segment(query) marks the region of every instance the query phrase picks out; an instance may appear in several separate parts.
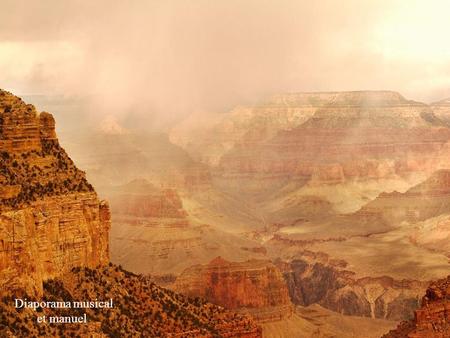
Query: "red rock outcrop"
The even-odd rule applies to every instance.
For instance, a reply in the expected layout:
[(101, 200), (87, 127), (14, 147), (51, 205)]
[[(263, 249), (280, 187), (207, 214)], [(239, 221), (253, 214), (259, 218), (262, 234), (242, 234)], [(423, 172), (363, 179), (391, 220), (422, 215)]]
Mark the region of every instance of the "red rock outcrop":
[(174, 285), (174, 290), (190, 296), (198, 296), (229, 309), (233, 309), (251, 313), (253, 317), (260, 321), (278, 320), (291, 315), (292, 309), (287, 287), (279, 270), (268, 261), (258, 260), (251, 260), (244, 262), (229, 262), (218, 256), (207, 265), (197, 265), (187, 269), (178, 277)]
[(422, 300), (422, 305), (415, 313), (414, 319), (408, 322), (403, 322), (394, 330), (383, 336), (383, 338), (446, 338), (450, 337), (450, 276), (445, 279), (440, 280), (432, 283), (427, 290), (425, 295)]
[(32, 105), (26, 104), (19, 98), (5, 91), (0, 91), (0, 181), (2, 185), (0, 192), (0, 288), (17, 289), (25, 289), (29, 294), (42, 293), (42, 281), (56, 277), (76, 266), (94, 267), (109, 262), (108, 234), (110, 226), (109, 205), (105, 202), (100, 202), (91, 185), (87, 182), (84, 172), (79, 170), (58, 143), (55, 131), (55, 121), (49, 113), (38, 113)]

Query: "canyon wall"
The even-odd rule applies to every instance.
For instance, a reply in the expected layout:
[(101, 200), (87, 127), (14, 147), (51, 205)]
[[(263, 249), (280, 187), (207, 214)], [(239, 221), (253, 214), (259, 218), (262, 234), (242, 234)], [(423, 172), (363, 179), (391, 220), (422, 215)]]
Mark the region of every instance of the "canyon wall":
[(204, 298), (213, 303), (227, 308), (249, 313), (256, 319), (260, 321), (267, 321), (278, 320), (290, 316), (292, 312), (292, 307), (289, 297), (288, 290), (281, 274), (275, 266), (268, 261), (258, 260), (251, 260), (244, 262), (229, 262), (218, 256), (207, 265), (195, 265), (185, 270), (175, 281), (174, 289), (189, 296), (198, 296)]
[[(450, 139), (450, 130), (425, 120), (423, 115), (431, 112), (431, 108), (421, 103), (407, 100), (395, 92), (342, 92), (335, 95), (327, 102), (315, 107), (315, 111), (304, 123), (297, 125), (281, 126), (269, 139), (263, 135), (252, 135), (255, 131), (248, 131), (242, 138), (235, 142), (232, 149), (222, 155), (218, 165), (218, 172), (229, 177), (261, 174), (280, 177), (286, 176), (298, 179), (310, 179), (326, 183), (340, 183), (349, 179), (383, 178), (395, 175), (405, 175), (418, 170), (429, 170), (436, 167), (438, 159), (436, 155), (445, 142)], [(271, 116), (272, 120), (277, 120), (276, 116)]]
[(404, 320), (412, 317), (415, 309), (420, 305), (420, 295), (426, 287), (427, 283), (410, 280), (395, 280), (389, 276), (356, 278), (352, 272), (342, 268), (342, 262), (325, 263), (318, 261), (296, 259), (288, 263), (284, 262), (276, 263), (282, 271), (288, 287), (291, 299), (294, 304), (305, 306), (316, 304), (345, 315), (358, 316), (391, 320)]
[(56, 277), (76, 266), (92, 267), (108, 263), (109, 259), (108, 234), (110, 226), (110, 215), (108, 203), (99, 200), (93, 188), (86, 180), (85, 173), (79, 170), (61, 147), (56, 137), (54, 118), (48, 113), (38, 113), (32, 105), (26, 104), (19, 98), (5, 91), (0, 91), (0, 265), (0, 286), (9, 290), (23, 289), (30, 294), (41, 294), (43, 281)]

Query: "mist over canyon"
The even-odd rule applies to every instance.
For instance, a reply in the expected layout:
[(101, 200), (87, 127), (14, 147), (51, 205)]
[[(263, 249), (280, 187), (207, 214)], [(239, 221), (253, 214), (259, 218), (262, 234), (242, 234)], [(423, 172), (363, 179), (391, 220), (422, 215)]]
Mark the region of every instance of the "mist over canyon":
[(239, 106), (224, 114), (195, 114), (175, 124), (166, 132), (131, 128), (109, 118), (79, 133), (61, 132), (60, 140), (102, 197), (111, 203), (110, 253), (112, 262), (134, 273), (143, 274), (160, 285), (254, 317), (262, 327), (264, 336), (327, 337), (379, 337), (403, 321), (413, 317), (430, 282), (447, 276), (449, 272), (448, 246), (450, 207), (450, 105), (446, 99), (430, 104), (410, 100), (393, 91), (354, 91), (348, 92), (291, 93), (276, 95), (253, 105)]

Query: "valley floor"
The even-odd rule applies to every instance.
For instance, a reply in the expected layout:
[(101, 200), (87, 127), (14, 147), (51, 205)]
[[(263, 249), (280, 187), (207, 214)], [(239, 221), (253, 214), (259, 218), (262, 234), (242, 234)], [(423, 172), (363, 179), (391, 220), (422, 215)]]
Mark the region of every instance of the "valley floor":
[(318, 305), (314, 305), (307, 307), (297, 307), (294, 313), (291, 317), (281, 321), (264, 323), (262, 324), (263, 330), (263, 337), (268, 338), (360, 338), (378, 338), (390, 330), (396, 327), (397, 322), (384, 320), (352, 316), (345, 316), (328, 310)]

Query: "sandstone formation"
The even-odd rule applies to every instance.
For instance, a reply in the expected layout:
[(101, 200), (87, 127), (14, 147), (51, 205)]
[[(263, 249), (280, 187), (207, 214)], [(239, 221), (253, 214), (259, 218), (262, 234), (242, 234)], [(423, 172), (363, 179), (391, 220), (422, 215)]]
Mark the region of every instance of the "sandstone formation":
[(268, 261), (254, 260), (243, 262), (228, 262), (219, 256), (206, 265), (197, 265), (187, 269), (175, 280), (174, 289), (187, 295), (202, 297), (213, 303), (229, 309), (233, 309), (251, 313), (253, 317), (260, 321), (278, 320), (291, 315), (292, 310), (286, 285), (281, 274), (275, 266)]
[(450, 125), (450, 98), (447, 98), (431, 104), (434, 119), (438, 119), (442, 121), (448, 126)]
[(432, 283), (427, 290), (425, 295), (422, 300), (422, 305), (415, 313), (414, 319), (410, 321), (400, 323), (397, 329), (391, 331), (382, 338), (446, 338), (450, 337), (450, 277)]
[(430, 172), (438, 163), (437, 153), (450, 138), (450, 130), (435, 126), (422, 118), (422, 114), (430, 110), (426, 105), (406, 100), (396, 93), (384, 92), (339, 93), (326, 104), (320, 106), (308, 120), (301, 125), (280, 131), (270, 139), (250, 141), (243, 139), (221, 157), (218, 167), (218, 174), (230, 178), (245, 177), (249, 175), (259, 175), (270, 183), (275, 179), (287, 178), (301, 182), (311, 181), (315, 184), (320, 183), (334, 184), (354, 180), (380, 179), (398, 176), (407, 176), (413, 172), (422, 171)]
[(94, 190), (85, 177), (85, 173), (79, 170), (58, 143), (55, 131), (55, 121), (49, 113), (38, 113), (32, 105), (25, 104), (21, 99), (6, 92), (0, 90), (0, 180), (2, 184), (0, 191), (0, 287), (9, 289), (24, 288), (31, 294), (42, 292), (42, 281), (56, 277), (76, 266), (94, 267), (109, 262), (108, 234), (110, 225), (110, 216), (108, 204), (99, 200)]

